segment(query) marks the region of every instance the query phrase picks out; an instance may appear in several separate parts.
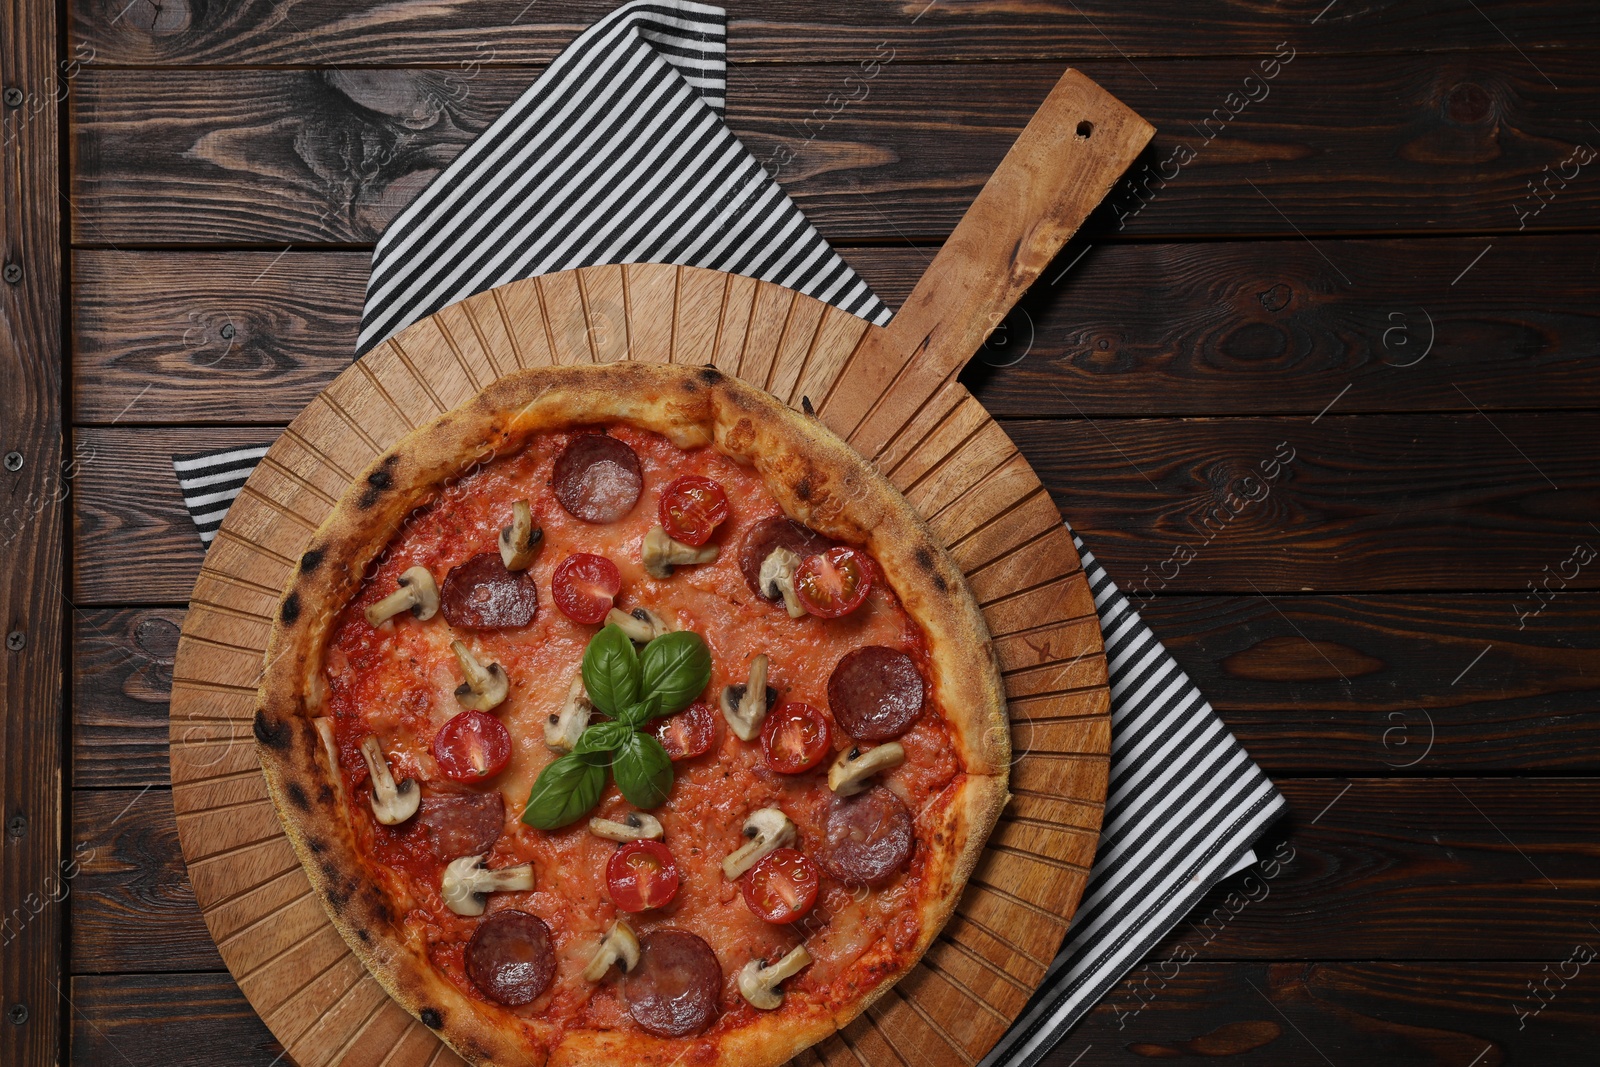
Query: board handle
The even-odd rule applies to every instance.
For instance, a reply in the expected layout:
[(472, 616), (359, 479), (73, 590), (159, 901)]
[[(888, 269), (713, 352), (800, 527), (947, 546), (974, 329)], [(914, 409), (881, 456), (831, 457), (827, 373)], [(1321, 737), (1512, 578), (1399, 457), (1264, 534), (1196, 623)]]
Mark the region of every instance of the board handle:
[(894, 436), (960, 370), (1150, 141), (1155, 128), (1082, 73), (1068, 68), (1029, 121), (887, 328), (868, 330), (819, 411), (821, 419), (869, 459), (876, 459)]

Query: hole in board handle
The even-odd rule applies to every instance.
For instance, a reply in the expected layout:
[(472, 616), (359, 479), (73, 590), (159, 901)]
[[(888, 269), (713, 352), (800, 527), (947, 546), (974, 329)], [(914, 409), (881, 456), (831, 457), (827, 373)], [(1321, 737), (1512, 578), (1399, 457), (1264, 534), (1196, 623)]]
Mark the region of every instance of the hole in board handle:
[(1083, 120), (1078, 123), (1076, 129), (1076, 134), (1079, 139), (1088, 139), (1092, 133), (1094, 128), (1093, 123), (1087, 120)]

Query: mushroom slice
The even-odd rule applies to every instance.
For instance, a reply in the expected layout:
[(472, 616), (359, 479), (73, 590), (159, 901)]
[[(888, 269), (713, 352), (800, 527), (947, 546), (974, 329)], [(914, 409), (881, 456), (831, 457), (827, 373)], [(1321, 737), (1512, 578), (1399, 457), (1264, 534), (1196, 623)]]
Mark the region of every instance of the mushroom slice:
[(866, 750), (856, 745), (841, 753), (829, 769), (828, 786), (838, 796), (851, 796), (866, 789), (865, 780), (879, 771), (891, 768), (905, 761), (905, 753), (902, 745), (897, 742), (889, 742)]
[(719, 546), (715, 544), (697, 547), (681, 543), (671, 538), (661, 526), (655, 526), (644, 537), (642, 552), (642, 562), (645, 570), (652, 577), (663, 579), (670, 577), (677, 565), (695, 565), (713, 562), (718, 558)]
[(343, 783), (332, 717), (323, 716), (314, 718), (312, 722), (321, 740), (335, 791), (342, 799), (343, 791)]
[(498, 539), (498, 548), (507, 571), (525, 570), (532, 563), (543, 536), (542, 528), (533, 525), (531, 511), (528, 500), (516, 500), (513, 505), (513, 520), (511, 524), (501, 528)]
[(420, 788), (415, 780), (408, 778), (396, 784), (376, 735), (370, 735), (361, 742), (360, 750), (367, 764), (372, 782), (371, 805), (378, 822), (392, 826), (405, 822), (417, 811), (421, 797)]
[(450, 643), (466, 680), (455, 691), (456, 698), (461, 705), (470, 709), (487, 712), (493, 709), (506, 699), (509, 689), (508, 677), (502, 667), (497, 662), (484, 667), (463, 643), (457, 640)]
[(593, 706), (586, 696), (581, 674), (574, 677), (565, 700), (560, 710), (549, 715), (544, 725), (544, 733), (547, 746), (560, 752), (571, 752), (588, 725)]
[(602, 838), (622, 843), (645, 839), (660, 840), (664, 835), (663, 827), (655, 817), (645, 813), (630, 811), (620, 820), (609, 820), (597, 817), (591, 819), (587, 825), (591, 833)]
[(483, 867), (486, 854), (461, 857), (453, 861), (446, 867), (441, 884), (441, 896), (449, 909), (456, 914), (469, 917), (482, 915), (485, 909), (484, 895), (492, 892), (511, 891), (527, 891), (534, 888), (535, 876), (531, 864), (493, 870)]
[(786, 610), (791, 618), (801, 618), (806, 612), (798, 598), (794, 583), (794, 577), (802, 558), (792, 550), (780, 546), (772, 551), (762, 563), (758, 576), (758, 585), (763, 595), (771, 599), (782, 597)]
[(776, 704), (778, 694), (775, 689), (766, 684), (769, 660), (765, 654), (759, 654), (751, 660), (748, 682), (724, 687), (719, 698), (719, 706), (730, 727), (739, 738), (746, 741), (755, 741), (759, 736), (766, 713)]
[(802, 943), (797, 946), (769, 967), (760, 959), (750, 961), (741, 970), (738, 977), (738, 987), (741, 994), (754, 1007), (761, 1010), (774, 1010), (782, 1006), (783, 992), (777, 988), (780, 983), (809, 964), (813, 959)]
[(610, 609), (604, 621), (609, 625), (617, 625), (635, 643), (646, 644), (655, 638), (672, 631), (672, 627), (657, 615), (643, 607), (635, 607), (630, 614), (617, 608)]
[(770, 852), (793, 842), (796, 835), (795, 825), (779, 808), (769, 807), (754, 811), (743, 824), (742, 832), (748, 842), (725, 858), (722, 865), (727, 880), (736, 880)]
[(413, 566), (402, 573), (397, 579), (397, 591), (366, 607), (365, 616), (369, 624), (376, 627), (401, 612), (409, 610), (418, 621), (425, 621), (432, 618), (438, 611), (440, 602), (438, 588), (430, 571), (425, 567)]
[(590, 982), (600, 982), (614, 965), (618, 965), (625, 975), (638, 965), (640, 958), (640, 947), (637, 937), (627, 922), (620, 918), (612, 923), (594, 955), (583, 973), (583, 977)]

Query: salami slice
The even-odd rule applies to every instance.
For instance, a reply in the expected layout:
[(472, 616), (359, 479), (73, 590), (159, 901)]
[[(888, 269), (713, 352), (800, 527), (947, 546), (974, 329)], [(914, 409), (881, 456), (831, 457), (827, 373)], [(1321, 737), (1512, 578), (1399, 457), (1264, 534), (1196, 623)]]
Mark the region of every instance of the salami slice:
[(821, 553), (834, 546), (834, 542), (817, 532), (781, 514), (757, 522), (747, 533), (740, 552), (740, 567), (749, 588), (759, 595), (763, 595), (759, 583), (759, 576), (762, 565), (770, 554), (779, 547), (787, 548), (803, 558)]
[(538, 609), (538, 589), (531, 571), (514, 572), (507, 570), (498, 552), (478, 554), (451, 569), (441, 589), (441, 607), (446, 620), (454, 627), (479, 630), (523, 627), (533, 621)]
[(816, 850), (815, 858), (831, 876), (848, 885), (878, 886), (890, 880), (910, 859), (914, 844), (914, 834), (911, 816), (902, 801), (892, 792), (879, 786), (849, 797), (836, 797), (831, 803), (824, 820), (824, 839)]
[(720, 1004), (723, 976), (720, 965), (711, 947), (697, 935), (679, 929), (658, 929), (641, 937), (641, 963), (625, 980), (624, 994), (631, 1016), (646, 1031), (662, 1037), (680, 1037), (703, 1031), (716, 1017)]
[(548, 988), (557, 969), (551, 933), (545, 922), (536, 916), (519, 910), (507, 909), (493, 913), (480, 923), (468, 944), (465, 955), (466, 971), (474, 986), (487, 997), (503, 1005), (515, 1007), (530, 1003)]
[(572, 439), (555, 461), (552, 474), (553, 490), (562, 507), (579, 520), (595, 524), (618, 522), (632, 510), (642, 491), (643, 479), (640, 461), (633, 449), (621, 440), (599, 433), (584, 433)]
[(428, 836), (431, 849), (438, 860), (448, 861), (464, 856), (480, 855), (489, 851), (501, 836), (505, 820), (505, 806), (503, 796), (497, 791), (465, 794), (437, 793), (423, 796), (416, 821)]
[(830, 709), (836, 722), (848, 734), (857, 740), (886, 741), (899, 737), (909, 728), (923, 709), (926, 688), (921, 674), (911, 657), (902, 652), (883, 646), (867, 646), (851, 651), (838, 661), (829, 679), (827, 690)]

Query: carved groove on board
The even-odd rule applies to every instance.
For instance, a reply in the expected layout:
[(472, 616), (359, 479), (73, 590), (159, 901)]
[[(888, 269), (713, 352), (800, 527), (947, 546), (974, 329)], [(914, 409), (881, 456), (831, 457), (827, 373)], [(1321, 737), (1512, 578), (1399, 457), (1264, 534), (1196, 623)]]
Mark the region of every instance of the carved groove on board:
[[(424, 1067), (461, 1062), (413, 1018), (400, 1025), (386, 996), (367, 1006), (373, 984), (321, 913), (265, 797), (228, 784), (257, 781), (251, 727), (255, 689), (240, 682), (262, 654), (284, 580), (309, 545), (319, 517), (399, 432), (453, 397), (470, 396), (513, 369), (616, 357), (732, 367), (792, 403), (835, 397), (876, 327), (841, 321), (836, 310), (773, 284), (688, 267), (632, 264), (549, 275), (488, 291), (408, 328), (339, 376), (276, 443), (231, 508), (198, 580), (182, 636), (170, 712), (173, 788), (183, 807), (177, 825), (196, 893), (223, 958), (294, 1061), (320, 1067), (347, 1060), (368, 1067)], [(889, 1057), (919, 1067), (973, 1067), (1039, 982), (1079, 900), (1104, 807), (1105, 772), (1110, 742), (1104, 659), (1085, 576), (1038, 480), (1002, 432), (952, 376), (925, 398), (878, 452), (924, 516), (947, 532), (992, 623), (1014, 709), (1013, 732), (1036, 730), (1051, 752), (1017, 744), (1013, 778), (1024, 777), (950, 922), (912, 973), (859, 1019), (799, 1062), (881, 1064)], [(624, 345), (602, 334), (599, 318), (620, 298)], [(994, 988), (991, 1002), (973, 986)]]

